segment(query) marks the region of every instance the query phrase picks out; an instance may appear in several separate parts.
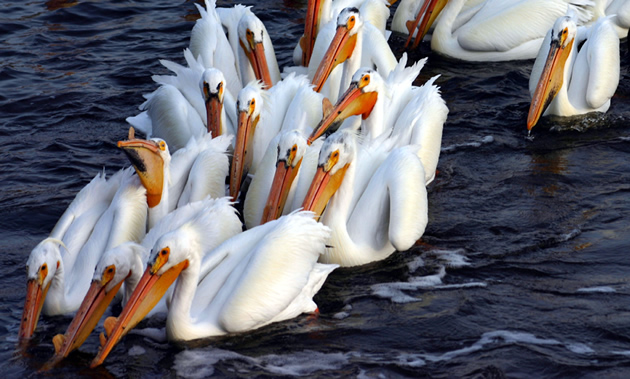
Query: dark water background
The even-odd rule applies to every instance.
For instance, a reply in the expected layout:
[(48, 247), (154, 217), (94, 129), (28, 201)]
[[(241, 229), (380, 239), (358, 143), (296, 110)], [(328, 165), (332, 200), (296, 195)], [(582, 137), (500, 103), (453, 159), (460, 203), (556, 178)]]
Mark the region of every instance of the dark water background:
[[(436, 74), (450, 112), (445, 128), (437, 179), (429, 188), (429, 225), (419, 247), (364, 267), (334, 271), (316, 298), (321, 314), (317, 320), (304, 316), (241, 335), (209, 339), (185, 345), (162, 343), (134, 333), (124, 338), (98, 370), (87, 368), (99, 345), (95, 332), (83, 346), (46, 376), (129, 377), (281, 376), (286, 375), (384, 377), (630, 377), (630, 196), (630, 95), (628, 42), (622, 41), (621, 82), (608, 113), (565, 120), (544, 119), (528, 140), (525, 125), (529, 101), (527, 86), (532, 61), (475, 64), (450, 61), (430, 52), (426, 43), (411, 58), (430, 57), (418, 83)], [(46, 236), (76, 193), (100, 170), (112, 173), (129, 163), (114, 144), (128, 133), (124, 118), (135, 114), (144, 94), (156, 88), (149, 76), (168, 73), (157, 61), (166, 58), (181, 63), (197, 13), (192, 1), (7, 1), (0, 4), (0, 338), (0, 371), (7, 377), (32, 376), (53, 353), (51, 337), (65, 331), (71, 317), (43, 317), (26, 355), (17, 354), (15, 349), (25, 290), (25, 263), (31, 248)], [(282, 67), (289, 63), (293, 47), (302, 31), (306, 1), (267, 1), (249, 2), (268, 28)], [(390, 42), (396, 51), (405, 40), (395, 37)], [(219, 6), (232, 6), (235, 2), (219, 0)]]

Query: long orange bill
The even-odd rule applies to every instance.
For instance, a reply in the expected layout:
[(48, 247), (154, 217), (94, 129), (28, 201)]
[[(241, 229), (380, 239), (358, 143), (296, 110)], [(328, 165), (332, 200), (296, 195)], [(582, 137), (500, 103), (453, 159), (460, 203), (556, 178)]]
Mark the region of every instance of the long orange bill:
[(164, 176), (164, 162), (158, 152), (159, 148), (154, 141), (133, 138), (126, 141), (118, 141), (117, 147), (121, 148), (134, 167), (142, 183), (147, 191), (147, 202), (150, 209), (160, 203), (163, 190)]
[(300, 45), (302, 49), (302, 66), (307, 67), (310, 61), (314, 45), (317, 35), (319, 27), (319, 23), (321, 18), (321, 0), (308, 0), (307, 10), (305, 22), (305, 27), (303, 36), (300, 41)]
[(80, 307), (64, 335), (58, 334), (53, 339), (53, 343), (56, 351), (54, 357), (47, 364), (47, 368), (50, 368), (67, 356), (71, 352), (81, 346), (98, 323), (103, 314), (122, 285), (124, 281), (123, 279), (109, 291), (106, 291), (106, 286), (100, 280), (94, 280), (91, 285)]
[(414, 41), (413, 48), (415, 49), (423, 39), (426, 34), (435, 21), (437, 17), (446, 5), (449, 0), (435, 0), (431, 5), (427, 11), (425, 16), (422, 21), (419, 27), (419, 31)]
[(218, 94), (214, 93), (208, 95), (208, 99), (205, 103), (206, 108), (207, 124), (207, 130), (212, 136), (214, 138), (222, 134), (221, 115), (222, 107), (222, 103), (220, 102)]
[(309, 145), (318, 138), (328, 131), (336, 128), (346, 119), (351, 116), (357, 115), (361, 114), (363, 119), (369, 117), (378, 98), (378, 92), (367, 92), (363, 93), (356, 82), (353, 82), (348, 89), (327, 116), (321, 120), (317, 127), (312, 132), (307, 141)]
[(425, 0), (414, 21), (407, 21), (407, 28), (409, 32), (409, 35), (404, 45), (405, 50), (406, 49), (411, 41), (413, 37), (415, 31), (422, 17), (420, 16), (424, 16), (428, 6), (433, 0)]
[(262, 224), (280, 217), (283, 211), (292, 184), (299, 170), (302, 160), (300, 160), (295, 167), (293, 167), (285, 161), (278, 162), (271, 188), (261, 221)]
[(27, 282), (27, 291), (18, 337), (20, 341), (31, 338), (34, 333), (44, 302), (47, 293), (50, 286), (50, 282), (43, 291), (41, 285), (36, 279), (29, 279)]
[(270, 89), (273, 85), (270, 74), (263, 44), (262, 42), (257, 42), (251, 41), (249, 42), (251, 50), (244, 47), (243, 48), (252, 66), (256, 79), (262, 81), (266, 89)]
[(102, 363), (112, 349), (120, 340), (125, 335), (139, 323), (156, 305), (172, 283), (174, 282), (182, 271), (188, 267), (188, 260), (185, 260), (160, 275), (153, 273), (150, 264), (147, 268), (127, 303), (118, 318), (111, 317), (106, 320), (105, 325), (106, 331), (108, 336), (101, 335), (101, 342), (102, 346), (97, 355), (93, 360), (90, 367), (94, 368)]
[(258, 120), (252, 120), (250, 116), (245, 112), (240, 111), (239, 114), (239, 119), (236, 139), (230, 177), (230, 195), (234, 201), (237, 201), (240, 189), (243, 179), (247, 176), (252, 160), (252, 155), (251, 151), (253, 138), (256, 126)]
[(319, 92), (322, 88), (328, 77), (332, 71), (337, 65), (342, 63), (351, 56), (356, 44), (356, 33), (350, 37), (348, 27), (341, 25), (337, 27), (336, 33), (330, 45), (318, 67), (311, 83), (315, 86), (315, 91)]
[(330, 199), (338, 189), (342, 182), (349, 165), (346, 165), (338, 170), (335, 174), (331, 175), (329, 171), (325, 170), (323, 166), (318, 167), (302, 205), (304, 210), (313, 211), (315, 214), (315, 218), (319, 218), (324, 211)]
[(535, 126), (539, 119), (560, 89), (563, 83), (564, 67), (572, 47), (574, 40), (570, 41), (564, 49), (558, 40), (553, 40), (542, 72), (531, 102), (528, 114), (527, 127), (529, 132)]

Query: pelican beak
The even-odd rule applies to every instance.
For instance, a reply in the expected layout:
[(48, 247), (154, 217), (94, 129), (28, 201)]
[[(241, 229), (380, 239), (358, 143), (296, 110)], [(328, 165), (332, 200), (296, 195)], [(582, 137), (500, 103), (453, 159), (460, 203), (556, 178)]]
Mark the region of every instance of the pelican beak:
[(266, 89), (271, 88), (273, 84), (269, 70), (264, 48), (262, 41), (255, 41), (254, 37), (254, 33), (249, 30), (247, 32), (247, 37), (248, 49), (244, 45), (242, 41), (240, 42), (243, 49), (252, 66), (256, 78), (264, 83)]
[(340, 25), (338, 26), (334, 37), (320, 64), (317, 69), (312, 81), (312, 83), (315, 87), (315, 91), (319, 92), (322, 88), (328, 77), (334, 68), (349, 58), (354, 50), (356, 44), (357, 34), (351, 36), (349, 33), (354, 24), (348, 25)]
[(147, 191), (147, 202), (149, 207), (152, 208), (160, 203), (163, 189), (164, 177), (164, 162), (158, 151), (166, 149), (166, 145), (162, 143), (159, 144), (154, 141), (132, 138), (126, 141), (118, 141), (117, 147), (121, 148), (134, 167), (142, 183)]
[(44, 302), (47, 293), (50, 286), (50, 281), (44, 289), (42, 285), (44, 276), (40, 275), (38, 279), (29, 279), (27, 282), (27, 291), (18, 337), (21, 341), (32, 337), (38, 321)]
[(321, 0), (308, 0), (304, 34), (300, 40), (300, 46), (302, 50), (302, 66), (308, 67), (311, 57), (314, 45), (319, 28), (321, 17)]
[(221, 97), (223, 89), (222, 83), (221, 82), (217, 93), (211, 93), (207, 83), (204, 82), (203, 91), (205, 102), (207, 122), (207, 130), (212, 136), (214, 138), (222, 134), (222, 129), (221, 116), (223, 105), (221, 101)]
[(351, 116), (358, 115), (362, 115), (363, 120), (369, 116), (378, 98), (378, 93), (373, 91), (367, 92), (362, 92), (363, 84), (361, 83), (353, 82), (348, 89), (342, 96), (332, 110), (320, 122), (308, 138), (309, 145), (328, 130), (336, 128), (346, 119)]
[(309, 211), (313, 211), (315, 214), (315, 218), (320, 217), (330, 199), (341, 185), (349, 164), (346, 165), (333, 174), (330, 173), (330, 168), (335, 162), (331, 162), (329, 158), (327, 164), (318, 167), (306, 196), (302, 205), (303, 209)]
[(107, 337), (101, 334), (101, 347), (97, 355), (91, 363), (91, 367), (93, 368), (101, 364), (113, 348), (127, 332), (135, 327), (155, 306), (168, 289), (171, 284), (175, 281), (182, 271), (188, 267), (189, 261), (185, 260), (170, 268), (162, 274), (156, 274), (165, 262), (160, 260), (158, 256), (158, 260), (152, 265), (149, 265), (127, 303), (123, 309), (119, 317), (109, 317), (105, 322), (105, 326)]
[(529, 131), (535, 126), (539, 119), (556, 95), (563, 84), (564, 67), (572, 48), (574, 40), (571, 41), (563, 47), (563, 43), (558, 39), (553, 39), (550, 48), (544, 67), (532, 98), (528, 114), (527, 127)]
[(403, 48), (407, 48), (414, 34), (414, 32), (418, 27), (418, 32), (413, 44), (414, 50), (419, 45), (439, 14), (448, 2), (448, 0), (426, 0), (419, 12), (415, 20), (407, 22), (407, 27), (409, 31), (409, 36)]
[(48, 366), (50, 367), (69, 355), (69, 353), (81, 346), (95, 327), (110, 303), (123, 284), (124, 280), (122, 280), (107, 291), (107, 287), (115, 275), (115, 266), (112, 265), (106, 268), (101, 280), (94, 280), (91, 285), (80, 307), (64, 335), (58, 334), (53, 338), (53, 342), (55, 349), (55, 354)]
[(283, 211), (290, 190), (293, 182), (300, 168), (303, 157), (302, 157), (294, 167), (291, 165), (291, 161), (288, 162), (283, 160), (278, 162), (268, 199), (264, 209), (263, 215), (261, 220), (261, 224), (274, 220), (280, 217)]
[(252, 145), (254, 134), (259, 117), (252, 119), (253, 107), (251, 104), (248, 112), (244, 111), (239, 111), (238, 127), (230, 176), (230, 195), (235, 202), (237, 200), (243, 178), (246, 177), (252, 162)]

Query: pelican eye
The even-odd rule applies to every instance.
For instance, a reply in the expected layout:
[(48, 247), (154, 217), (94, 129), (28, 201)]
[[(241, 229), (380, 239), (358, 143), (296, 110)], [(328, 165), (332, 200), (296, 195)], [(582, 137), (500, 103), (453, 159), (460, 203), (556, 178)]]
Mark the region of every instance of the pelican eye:
[(47, 264), (45, 263), (41, 266), (40, 271), (45, 272), (47, 269)]
[(168, 254), (168, 250), (165, 248), (166, 249), (162, 249), (160, 252), (160, 255), (165, 256)]
[(107, 271), (108, 274), (112, 274), (114, 271), (114, 270), (111, 266)]
[(293, 151), (291, 152), (296, 152), (297, 150), (297, 145), (294, 145), (291, 150)]
[(166, 143), (164, 141), (160, 141), (158, 145), (159, 149), (163, 151), (167, 150), (166, 149)]

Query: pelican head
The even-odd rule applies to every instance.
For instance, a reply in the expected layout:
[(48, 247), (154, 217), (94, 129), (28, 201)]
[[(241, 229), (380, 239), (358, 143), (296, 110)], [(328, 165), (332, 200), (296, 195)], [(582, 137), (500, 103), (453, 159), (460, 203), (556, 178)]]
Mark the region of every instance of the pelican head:
[(299, 130), (292, 130), (281, 135), (278, 145), (278, 156), (275, 173), (272, 184), (262, 217), (261, 224), (276, 219), (281, 216), (290, 190), (296, 176), (299, 171), (304, 155), (308, 147), (306, 139)]
[(104, 324), (107, 336), (101, 335), (101, 347), (98, 354), (91, 363), (91, 368), (100, 365), (115, 345), (127, 332), (135, 327), (155, 306), (164, 295), (170, 286), (184, 270), (188, 268), (191, 261), (199, 258), (196, 252), (199, 231), (189, 222), (174, 231), (169, 232), (161, 236), (156, 242), (150, 254), (147, 267), (122, 311), (119, 317), (109, 317)]
[(273, 85), (264, 48), (264, 37), (267, 32), (261, 20), (252, 13), (248, 11), (240, 20), (238, 26), (238, 32), (240, 44), (252, 67), (256, 78), (262, 81), (267, 89)]
[(203, 73), (199, 84), (203, 96), (206, 109), (207, 123), (207, 131), (211, 134), (213, 138), (225, 133), (224, 125), (222, 123), (223, 100), (226, 83), (223, 73), (219, 70), (215, 68), (208, 68)]
[(19, 333), (19, 339), (24, 340), (32, 337), (38, 321), (45, 299), (53, 278), (56, 274), (61, 264), (61, 257), (60, 246), (63, 246), (63, 242), (52, 238), (47, 238), (42, 241), (32, 250), (26, 265), (27, 275), (27, 290)]
[(334, 68), (348, 59), (353, 54), (357, 40), (357, 33), (362, 29), (363, 23), (357, 8), (351, 7), (342, 10), (338, 17), (336, 31), (335, 35), (320, 64), (317, 69), (312, 81), (317, 93), (321, 90), (328, 77)]
[(253, 147), (253, 141), (255, 130), (259, 120), (263, 105), (262, 87), (260, 83), (251, 83), (239, 92), (237, 102), (238, 123), (237, 132), (230, 176), (230, 196), (236, 201), (239, 193), (241, 184), (243, 179), (247, 174), (251, 165), (253, 155), (251, 150)]
[(142, 257), (146, 250), (140, 245), (133, 242), (128, 242), (120, 245), (104, 254), (97, 265), (90, 287), (80, 307), (64, 335), (59, 334), (52, 338), (56, 353), (49, 365), (54, 364), (66, 357), (71, 352), (81, 346), (95, 327), (110, 303), (124, 282), (128, 293), (135, 287), (143, 270)]
[[(548, 49), (546, 56), (543, 50), (541, 50), (534, 64), (530, 81), (530, 90), (532, 93), (532, 100), (528, 114), (527, 127), (531, 132), (531, 130), (557, 94), (564, 83), (565, 65), (571, 53), (577, 32), (577, 28), (575, 15), (570, 15), (559, 18), (549, 32), (543, 43), (542, 49), (546, 49)], [(533, 81), (537, 76), (539, 78), (534, 90)], [(542, 59), (546, 57), (546, 58), (542, 67)], [(540, 73), (539, 77), (536, 75)]]
[(339, 130), (328, 137), (324, 142), (320, 151), (317, 169), (306, 196), (302, 205), (304, 210), (313, 211), (316, 217), (321, 216), (328, 202), (340, 186), (343, 181), (347, 170), (356, 155), (356, 148), (354, 132), (349, 130)]
[(325, 133), (327, 130), (336, 128), (346, 119), (351, 116), (358, 115), (362, 115), (363, 119), (368, 118), (378, 99), (379, 92), (383, 92), (384, 82), (382, 78), (376, 71), (366, 68), (360, 68), (353, 76), (352, 81), (348, 89), (341, 97), (331, 111), (327, 113), (309, 137), (308, 141), (311, 143)]
[(128, 140), (124, 141), (119, 141), (117, 145), (121, 148), (134, 167), (142, 183), (147, 191), (147, 202), (149, 207), (153, 208), (161, 202), (165, 179), (168, 181), (166, 170), (170, 163), (170, 155), (167, 144), (164, 140), (158, 138), (154, 138), (147, 140), (135, 138), (134, 133), (134, 129), (130, 127)]

